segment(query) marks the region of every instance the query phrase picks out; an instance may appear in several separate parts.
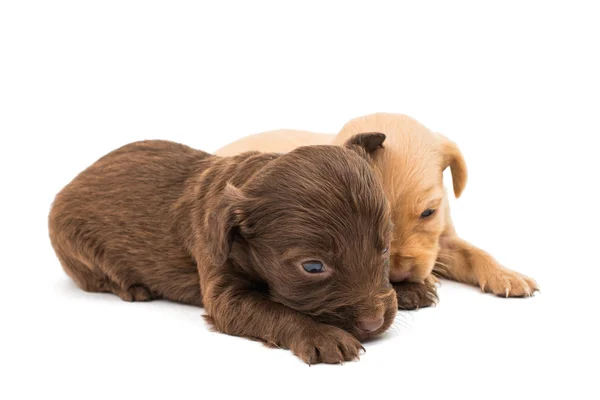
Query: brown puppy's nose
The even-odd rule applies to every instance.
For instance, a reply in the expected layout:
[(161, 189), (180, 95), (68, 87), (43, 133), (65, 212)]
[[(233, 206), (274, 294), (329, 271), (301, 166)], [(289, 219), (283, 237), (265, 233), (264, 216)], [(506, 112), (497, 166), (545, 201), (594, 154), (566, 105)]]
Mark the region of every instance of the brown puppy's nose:
[(360, 329), (367, 332), (373, 332), (380, 328), (383, 325), (384, 321), (383, 315), (379, 317), (373, 317), (363, 318), (359, 319), (357, 324)]

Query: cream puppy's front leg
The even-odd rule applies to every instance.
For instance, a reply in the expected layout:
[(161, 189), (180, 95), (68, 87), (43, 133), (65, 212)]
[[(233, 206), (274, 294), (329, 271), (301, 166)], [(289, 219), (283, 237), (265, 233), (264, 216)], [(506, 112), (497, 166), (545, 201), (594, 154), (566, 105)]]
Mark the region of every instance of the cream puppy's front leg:
[(458, 237), (451, 223), (440, 238), (440, 247), (434, 272), (439, 276), (461, 282), (479, 286), (482, 291), (505, 297), (524, 297), (533, 295), (539, 288), (535, 280), (519, 273), (506, 268), (499, 263), (487, 252)]
[[(488, 253), (459, 238), (455, 230), (450, 214), (449, 204), (445, 204), (445, 226), (439, 241), (440, 250), (439, 250), (434, 271), (438, 275), (457, 281), (479, 286), (482, 291), (505, 297), (520, 297), (531, 296), (534, 292), (539, 290), (537, 283), (532, 279), (502, 266)], [(442, 165), (448, 165), (451, 170), (454, 193), (457, 199), (464, 189), (467, 181), (467, 170), (464, 158), (457, 145), (441, 135), (438, 135), (443, 160)]]

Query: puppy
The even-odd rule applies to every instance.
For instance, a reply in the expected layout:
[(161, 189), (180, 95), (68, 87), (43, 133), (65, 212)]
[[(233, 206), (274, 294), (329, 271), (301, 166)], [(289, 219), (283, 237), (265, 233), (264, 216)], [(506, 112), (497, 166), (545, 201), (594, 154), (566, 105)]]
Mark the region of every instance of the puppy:
[(163, 299), (205, 307), (208, 321), (220, 332), (260, 340), (270, 345), (290, 349), (306, 363), (339, 363), (357, 358), (362, 347), (359, 341), (381, 334), (392, 324), (397, 308), (396, 295), (389, 282), (389, 247), (392, 231), (390, 210), (381, 185), (369, 163), (380, 152), (385, 136), (381, 134), (354, 135), (344, 146), (318, 146), (302, 147), (284, 155), (250, 152), (229, 158), (221, 158), (183, 145), (165, 141), (146, 141), (129, 144), (106, 155), (80, 174), (57, 195), (49, 216), (49, 227), (51, 242), (65, 271), (82, 290), (93, 292), (112, 292), (127, 302)]
[(374, 131), (386, 133), (386, 147), (374, 156), (374, 164), (380, 175), (391, 207), (395, 230), (391, 248), (390, 278), (397, 292), (399, 307), (403, 309), (415, 309), (428, 306), (436, 301), (435, 275), (478, 286), (484, 291), (505, 297), (520, 297), (532, 295), (539, 288), (534, 280), (518, 273), (505, 268), (486, 252), (470, 244), (457, 236), (450, 214), (447, 195), (442, 182), (442, 172), (449, 166), (451, 170), (454, 194), (458, 198), (464, 190), (467, 180), (467, 170), (465, 161), (457, 145), (440, 134), (432, 132), (412, 118), (398, 114), (378, 113), (357, 118), (347, 123), (337, 135), (312, 134), (308, 132), (282, 130), (249, 136), (220, 149), (217, 154), (226, 155), (252, 149), (267, 147), (272, 151), (291, 151), (298, 144), (340, 144), (357, 132)]

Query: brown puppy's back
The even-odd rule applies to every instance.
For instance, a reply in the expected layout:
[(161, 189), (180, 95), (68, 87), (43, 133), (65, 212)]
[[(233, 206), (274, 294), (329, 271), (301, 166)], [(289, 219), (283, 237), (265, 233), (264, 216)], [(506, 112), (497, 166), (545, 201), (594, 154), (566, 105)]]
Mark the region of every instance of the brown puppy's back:
[(51, 242), (65, 271), (84, 291), (113, 292), (129, 302), (163, 297), (189, 304), (201, 305), (200, 287), (196, 264), (178, 231), (187, 227), (175, 225), (176, 213), (187, 212), (181, 201), (184, 196), (187, 181), (209, 173), (213, 175), (209, 180), (212, 190), (223, 189), (228, 177), (236, 181), (244, 181), (252, 173), (275, 156), (250, 153), (231, 159), (222, 159), (184, 145), (166, 141), (144, 141), (126, 145), (106, 155), (81, 173), (57, 195), (49, 217), (49, 227)]

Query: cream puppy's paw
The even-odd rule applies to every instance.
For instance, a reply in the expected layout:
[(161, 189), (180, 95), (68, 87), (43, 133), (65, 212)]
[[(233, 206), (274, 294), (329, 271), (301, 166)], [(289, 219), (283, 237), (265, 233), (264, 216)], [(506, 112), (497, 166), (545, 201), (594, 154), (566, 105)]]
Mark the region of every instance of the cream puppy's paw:
[(535, 280), (519, 273), (496, 264), (493, 268), (486, 268), (486, 271), (478, 276), (479, 285), (482, 291), (494, 294), (501, 297), (528, 297), (533, 295), (539, 288)]

